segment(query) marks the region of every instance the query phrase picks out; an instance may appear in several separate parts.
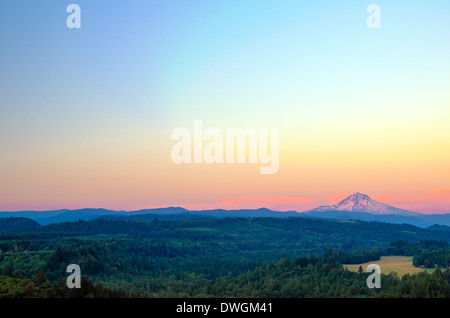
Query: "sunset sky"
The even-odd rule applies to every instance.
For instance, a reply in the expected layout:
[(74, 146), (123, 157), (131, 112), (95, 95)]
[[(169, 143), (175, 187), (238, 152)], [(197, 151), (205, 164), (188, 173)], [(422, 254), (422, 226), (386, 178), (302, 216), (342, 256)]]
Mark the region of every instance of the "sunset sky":
[[(401, 208), (424, 213), (450, 213), (450, 2), (446, 0), (349, 1), (249, 0), (213, 1), (209, 0), (63, 1), (2, 0), (0, 6), (0, 211), (100, 208), (131, 210), (156, 207), (177, 206), (193, 209), (266, 207), (282, 211), (295, 210), (300, 211), (335, 203), (354, 192), (364, 193), (379, 201)], [(260, 164), (176, 164), (171, 160), (172, 131), (180, 126), (193, 130), (195, 120), (202, 120), (204, 128), (278, 128), (280, 133), (279, 172), (272, 175), (259, 174)], [(81, 7), (81, 29), (68, 29), (66, 7), (75, 2)], [(368, 29), (366, 8), (373, 2), (381, 7), (381, 29)]]

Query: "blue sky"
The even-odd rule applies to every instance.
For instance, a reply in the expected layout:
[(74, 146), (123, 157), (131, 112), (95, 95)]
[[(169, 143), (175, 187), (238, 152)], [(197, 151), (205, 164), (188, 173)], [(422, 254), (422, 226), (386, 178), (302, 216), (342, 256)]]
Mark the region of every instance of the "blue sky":
[[(170, 132), (178, 126), (189, 127), (197, 118), (214, 127), (281, 127), (282, 165), (288, 163), (301, 175), (306, 164), (319, 163), (337, 179), (326, 189), (307, 179), (298, 191), (307, 195), (323, 196), (327, 192), (382, 191), (383, 180), (378, 180), (374, 189), (368, 183), (339, 185), (338, 178), (356, 163), (371, 171), (397, 171), (395, 166), (385, 167), (388, 162), (401, 162), (413, 156), (420, 166), (413, 167), (426, 177), (431, 161), (443, 163), (448, 159), (450, 103), (448, 91), (450, 80), (450, 2), (417, 0), (375, 1), (381, 8), (382, 29), (369, 29), (366, 25), (368, 1), (233, 0), (229, 1), (126, 1), (2, 0), (0, 7), (0, 121), (0, 146), (4, 155), (0, 175), (5, 181), (0, 205), (18, 206), (36, 190), (36, 180), (44, 178), (49, 185), (42, 188), (43, 201), (57, 190), (68, 199), (60, 204), (67, 208), (75, 197), (94, 202), (77, 178), (84, 173), (98, 178), (97, 188), (105, 192), (102, 202), (116, 190), (104, 190), (105, 175), (129, 165), (150, 175), (164, 173), (168, 180), (160, 195), (170, 204), (184, 189), (169, 187), (176, 180), (188, 178), (192, 174), (177, 176), (170, 168)], [(262, 184), (264, 191), (235, 188), (235, 195), (293, 194), (288, 178), (291, 171), (274, 183), (251, 179), (250, 183)], [(403, 193), (422, 193), (444, 188), (444, 177), (434, 176), (414, 184)], [(76, 2), (81, 8), (82, 28), (71, 30), (66, 27), (66, 6)], [(119, 182), (125, 187), (136, 188), (152, 181), (144, 178), (139, 184), (124, 172)], [(158, 205), (147, 192), (142, 192), (142, 205)], [(409, 169), (392, 180), (403, 180)], [(59, 187), (76, 179), (75, 186)], [(359, 157), (349, 157), (362, 149), (364, 153)], [(202, 202), (202, 193), (190, 195)], [(286, 184), (285, 188), (273, 188), (272, 184)], [(36, 200), (32, 194), (29, 200), (30, 208)], [(397, 181), (397, 188), (404, 187), (404, 181)], [(432, 158), (423, 158), (425, 148)], [(219, 199), (221, 190), (210, 197)], [(137, 199), (124, 196), (123, 202)], [(391, 188), (383, 194), (396, 194)], [(322, 184), (329, 182), (323, 174)], [(191, 188), (195, 183), (185, 181)]]
[[(443, 63), (450, 50), (448, 37), (450, 4), (446, 1), (379, 1), (382, 10), (382, 30), (370, 30), (365, 26), (367, 2), (363, 1), (254, 1), (77, 1), (82, 10), (82, 30), (70, 30), (65, 27), (67, 1), (8, 1), (2, 1), (1, 22), (3, 48), (1, 52), (3, 75), (1, 85), (6, 92), (14, 92), (19, 96), (27, 86), (27, 95), (35, 94), (36, 102), (47, 92), (53, 96), (46, 107), (61, 108), (59, 101), (71, 95), (78, 103), (78, 109), (82, 104), (103, 103), (97, 110), (89, 106), (90, 114), (94, 116), (104, 114), (106, 108), (121, 114), (121, 105), (127, 104), (127, 112), (133, 110), (142, 115), (154, 115), (163, 119), (175, 113), (186, 115), (185, 110), (194, 116), (212, 108), (220, 112), (225, 107), (213, 99), (205, 101), (192, 95), (197, 83), (203, 91), (205, 87), (215, 95), (225, 94), (224, 87), (231, 91), (230, 95), (242, 102), (251, 99), (254, 105), (248, 109), (262, 106), (254, 96), (264, 91), (274, 91), (269, 97), (271, 104), (283, 98), (289, 101), (295, 100), (294, 90), (305, 89), (305, 95), (321, 94), (324, 86), (340, 91), (352, 84), (362, 92), (361, 78), (365, 78), (365, 82), (394, 79), (405, 81), (416, 73), (427, 75), (437, 69), (449, 69)], [(179, 106), (189, 97), (194, 99), (189, 107)], [(235, 102), (231, 96), (228, 104), (231, 108)], [(167, 114), (163, 109), (173, 111)]]

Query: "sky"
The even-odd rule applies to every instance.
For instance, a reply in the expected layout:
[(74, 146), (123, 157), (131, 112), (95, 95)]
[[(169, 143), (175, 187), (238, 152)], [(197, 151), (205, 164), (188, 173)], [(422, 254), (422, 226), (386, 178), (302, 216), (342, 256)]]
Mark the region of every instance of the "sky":
[[(282, 211), (302, 211), (322, 205), (334, 204), (354, 192), (360, 192), (397, 207), (425, 213), (450, 213), (450, 93), (450, 2), (446, 0), (351, 1), (245, 0), (212, 1), (150, 0), (116, 1), (94, 0), (1, 0), (0, 8), (0, 211), (100, 208), (131, 210), (156, 207), (179, 206), (194, 209), (266, 207)], [(170, 155), (176, 142), (170, 137), (175, 128), (183, 127), (193, 132), (195, 120), (201, 120), (205, 129), (209, 127), (225, 132), (226, 128), (279, 128), (279, 168), (276, 174), (262, 175), (259, 164), (175, 164)], [(81, 9), (81, 29), (68, 29), (66, 7), (75, 2)], [(374, 2), (381, 10), (381, 28), (369, 29), (367, 7)]]

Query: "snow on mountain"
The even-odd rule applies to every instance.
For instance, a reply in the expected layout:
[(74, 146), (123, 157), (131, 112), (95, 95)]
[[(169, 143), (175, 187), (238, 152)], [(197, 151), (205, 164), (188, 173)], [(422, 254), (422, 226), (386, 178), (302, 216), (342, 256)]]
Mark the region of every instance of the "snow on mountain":
[(369, 213), (377, 215), (387, 215), (391, 214), (402, 215), (417, 215), (417, 213), (393, 207), (373, 200), (367, 195), (358, 192), (351, 195), (345, 199), (335, 205), (329, 206), (322, 206), (318, 208), (308, 211), (309, 212), (332, 211), (341, 211), (360, 212)]

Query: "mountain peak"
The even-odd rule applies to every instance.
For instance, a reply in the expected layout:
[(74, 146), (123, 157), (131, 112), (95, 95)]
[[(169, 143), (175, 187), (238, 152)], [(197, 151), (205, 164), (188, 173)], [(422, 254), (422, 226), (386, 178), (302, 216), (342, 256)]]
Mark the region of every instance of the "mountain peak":
[(361, 192), (356, 192), (354, 193), (348, 197), (346, 198), (361, 198), (370, 199), (370, 197), (368, 195), (360, 193)]
[(347, 201), (356, 202), (365, 200), (369, 201), (373, 201), (368, 195), (360, 193), (361, 192), (356, 192), (354, 193), (343, 200), (341, 202)]
[(356, 192), (336, 204), (331, 206), (323, 206), (318, 208), (310, 211), (338, 211), (361, 212), (382, 215), (391, 214), (395, 214), (410, 215), (415, 213), (412, 212), (393, 207), (376, 201), (371, 199), (368, 195)]

